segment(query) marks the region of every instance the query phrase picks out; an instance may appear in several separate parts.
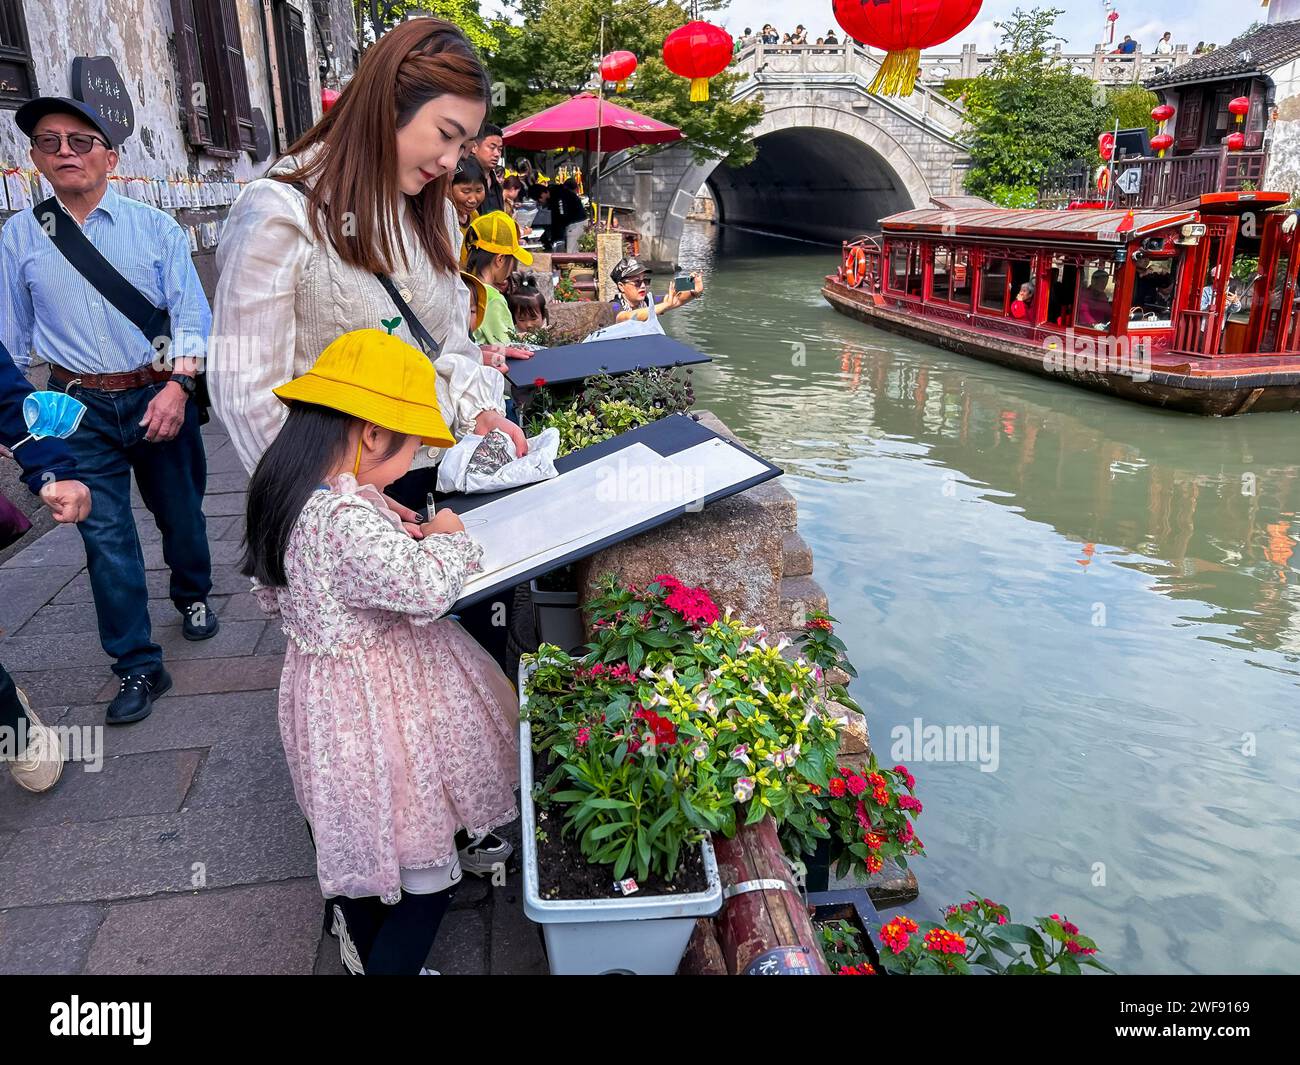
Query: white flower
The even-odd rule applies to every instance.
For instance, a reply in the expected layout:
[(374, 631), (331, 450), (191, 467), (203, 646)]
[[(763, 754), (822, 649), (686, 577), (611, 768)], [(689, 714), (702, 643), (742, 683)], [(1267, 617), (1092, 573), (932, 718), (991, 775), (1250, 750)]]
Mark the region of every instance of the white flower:
[(706, 745), (702, 743), (692, 749), (692, 757), (697, 761), (702, 761), (708, 756), (708, 749)]
[(748, 800), (752, 794), (754, 789), (754, 783), (752, 779), (748, 778), (740, 778), (736, 783), (734, 795), (738, 802), (744, 802)]
[(658, 675), (651, 669), (647, 666), (638, 674), (642, 679), (653, 680), (658, 679)]
[(782, 651), (786, 648), (792, 645), (792, 641), (782, 635), (775, 648), (779, 651)]

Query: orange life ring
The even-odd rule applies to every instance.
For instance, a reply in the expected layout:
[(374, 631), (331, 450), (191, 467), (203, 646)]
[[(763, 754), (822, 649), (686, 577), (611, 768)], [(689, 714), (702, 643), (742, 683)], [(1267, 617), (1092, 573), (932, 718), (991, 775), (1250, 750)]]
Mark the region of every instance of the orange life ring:
[(844, 269), (845, 280), (852, 288), (860, 287), (867, 274), (867, 258), (862, 247), (856, 246), (849, 250), (845, 260)]

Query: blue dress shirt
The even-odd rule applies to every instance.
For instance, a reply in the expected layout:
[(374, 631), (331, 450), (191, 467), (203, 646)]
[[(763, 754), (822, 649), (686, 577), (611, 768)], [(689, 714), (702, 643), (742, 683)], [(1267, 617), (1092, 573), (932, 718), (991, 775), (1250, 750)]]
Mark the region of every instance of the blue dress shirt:
[[(31, 208), (11, 217), (0, 231), (0, 340), (20, 367), (27, 368), (32, 352), (73, 372), (92, 374), (128, 372), (154, 363), (155, 352), (140, 330), (92, 287), (56, 248)], [(211, 310), (192, 261), (188, 237), (179, 224), (167, 213), (117, 193), (110, 187), (83, 224), (83, 232), (100, 253), (155, 306), (166, 307), (171, 317), (174, 356), (203, 356), (211, 327)]]

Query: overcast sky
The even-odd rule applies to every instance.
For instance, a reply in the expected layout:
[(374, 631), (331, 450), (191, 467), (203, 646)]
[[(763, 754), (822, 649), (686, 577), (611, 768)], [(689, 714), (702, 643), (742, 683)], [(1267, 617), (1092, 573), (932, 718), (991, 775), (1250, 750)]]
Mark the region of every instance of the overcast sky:
[[(1268, 10), (1257, 0), (1111, 0), (1119, 14), (1116, 41), (1128, 33), (1148, 52), (1166, 29), (1172, 33), (1175, 42), (1193, 45), (1202, 40), (1223, 44), (1256, 20), (1265, 22)], [(1069, 51), (1089, 51), (1101, 41), (1106, 16), (1099, 0), (1042, 0), (1037, 5), (1031, 0), (985, 0), (979, 15), (970, 27), (955, 39), (952, 47), (967, 41), (989, 49), (999, 37), (993, 23), (1018, 7), (1025, 8), (1053, 6), (1066, 10), (1057, 23), (1058, 34), (1066, 38)], [(831, 0), (732, 0), (729, 9), (716, 20), (737, 37), (747, 25), (756, 30), (769, 21), (784, 33), (803, 22), (812, 41), (834, 25)], [(484, 13), (492, 13), (509, 6), (501, 0), (482, 0)], [(949, 45), (935, 51), (949, 51)]]

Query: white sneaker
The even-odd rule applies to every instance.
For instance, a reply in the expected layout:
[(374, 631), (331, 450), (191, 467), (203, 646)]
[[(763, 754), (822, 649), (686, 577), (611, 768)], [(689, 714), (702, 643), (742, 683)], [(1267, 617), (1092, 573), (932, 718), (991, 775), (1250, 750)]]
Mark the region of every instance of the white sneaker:
[(468, 846), (458, 852), (461, 867), (464, 872), (479, 876), (491, 875), (498, 866), (505, 867), (514, 852), (512, 844), (491, 832), (486, 832), (472, 838)]
[(332, 916), (332, 923), (329, 931), (339, 942), (340, 956), (341, 962), (350, 975), (364, 975), (364, 969), (360, 960), (358, 951), (350, 936), (341, 906), (335, 904), (331, 906)]
[(29, 792), (40, 793), (50, 790), (61, 777), (63, 766), (63, 756), (58, 733), (41, 723), (32, 709), (24, 692), (16, 688), (17, 696), (29, 720), (24, 756), (9, 763), (9, 769), (16, 783)]

